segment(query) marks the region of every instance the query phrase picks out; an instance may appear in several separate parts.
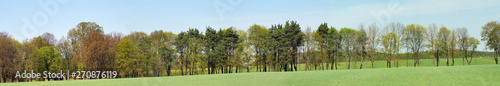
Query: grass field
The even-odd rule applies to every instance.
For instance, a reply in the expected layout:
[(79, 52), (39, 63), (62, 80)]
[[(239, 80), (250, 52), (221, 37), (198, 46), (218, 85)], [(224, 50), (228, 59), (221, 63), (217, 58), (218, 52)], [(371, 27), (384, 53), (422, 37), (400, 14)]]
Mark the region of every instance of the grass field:
[[(37, 82), (6, 83), (2, 83), (1, 85), (20, 86), (30, 86), (39, 85), (44, 86), (51, 85), (94, 86), (108, 86), (112, 85), (121, 86), (146, 86), (165, 85), (178, 86), (182, 85), (197, 86), (203, 85), (216, 86), (239, 86), (243, 85), (258, 86), (285, 86), (292, 85), (307, 86), (312, 85), (329, 86), (333, 85), (346, 86), (360, 86), (373, 85), (384, 86), (388, 85), (397, 86), (403, 86), (407, 85), (416, 86), (428, 85), (437, 86), (452, 86), (461, 85), (463, 86), (500, 85), (500, 65), (488, 64), (481, 61), (484, 59), (475, 59), (482, 64), (478, 64), (469, 66), (458, 66), (424, 67), (415, 67), (385, 68), (375, 68), (351, 70), (335, 70), (313, 71), (285, 72), (261, 72), (245, 73), (227, 74), (205, 75), (183, 76), (161, 77), (136, 78), (116, 79), (85, 80), (65, 81)], [(490, 62), (487, 58), (484, 62)], [(456, 60), (456, 65), (458, 65)], [(460, 65), (462, 64), (460, 60)], [(432, 66), (432, 61), (430, 65)]]
[[(483, 57), (485, 58), (480, 57), (476, 57), (472, 59), (471, 65), (478, 65), (495, 64), (494, 60), (493, 58)], [(421, 63), (417, 66), (420, 67), (434, 67), (434, 59), (421, 59), (420, 61)], [(413, 67), (414, 60), (400, 60), (399, 63), (399, 67)], [(374, 62), (374, 68), (387, 68), (385, 60), (379, 60)], [(338, 70), (344, 70), (346, 69), (346, 65), (345, 61), (342, 61), (338, 63)], [(455, 66), (461, 66), (463, 65), (463, 61), (462, 58), (455, 58)], [(371, 69), (371, 63), (370, 61), (367, 61), (363, 62), (363, 69)], [(354, 69), (359, 69), (361, 62), (356, 62), (356, 64), (355, 66), (353, 61), (351, 64), (351, 70)], [(440, 67), (442, 66), (446, 66), (446, 58), (441, 58), (440, 61)], [(299, 64), (298, 66), (298, 70), (300, 71), (304, 71), (305, 69), (305, 64)], [(180, 70), (172, 70), (174, 76), (175, 75), (179, 75), (181, 74)], [(256, 67), (250, 67), (250, 72), (257, 72)], [(246, 72), (246, 68), (244, 68), (240, 71), (245, 72)], [(394, 63), (392, 64), (392, 68), (395, 68)], [(321, 70), (320, 66), (319, 68), (318, 66), (317, 70)], [(466, 61), (464, 65), (468, 65)], [(451, 58), (450, 60), (450, 66), (451, 64)], [(312, 70), (314, 70), (314, 68), (309, 69)], [(207, 72), (208, 71), (203, 72), (206, 74)]]

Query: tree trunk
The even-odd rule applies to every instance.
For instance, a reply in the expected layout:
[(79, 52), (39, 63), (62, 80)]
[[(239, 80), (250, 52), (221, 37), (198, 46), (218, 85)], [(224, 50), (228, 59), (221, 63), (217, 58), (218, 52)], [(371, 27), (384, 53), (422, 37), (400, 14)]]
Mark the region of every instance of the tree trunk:
[(332, 57), (334, 59), (332, 61), (334, 62), (331, 62), (331, 66), (330, 70), (334, 70), (334, 66), (336, 65), (334, 65), (336, 61), (335, 62), (336, 59), (334, 54)]
[(259, 72), (260, 68), (259, 70), (259, 65), (257, 61), (257, 65), (256, 72)]
[(496, 56), (495, 59), (496, 64), (498, 64), (498, 58)]
[(335, 70), (337, 70), (338, 66), (337, 63), (338, 65), (338, 61), (336, 61), (334, 62), (335, 66)]
[(446, 62), (446, 66), (449, 66), (449, 57), (447, 57)]
[(334, 62), (330, 63), (331, 65), (330, 70), (334, 70)]
[[(190, 64), (186, 64), (185, 67), (185, 75), (188, 75), (189, 72), (188, 71), (189, 67), (187, 66)], [(190, 62), (185, 62), (188, 63)]]
[[(471, 56), (470, 60), (467, 60), (468, 65), (470, 65), (472, 61), (473, 55), (473, 51), (471, 52)], [(466, 57), (466, 59), (467, 59), (467, 58)]]
[(363, 66), (363, 62), (361, 62), (360, 67), (361, 70)]
[(463, 64), (464, 66), (465, 64), (464, 60), (465, 61), (466, 59), (468, 63), (467, 56), (467, 50), (464, 50), (464, 51)]
[(453, 67), (455, 62), (454, 59), (454, 53), (453, 52), (455, 51), (451, 51), (452, 64)]
[(262, 66), (264, 67), (264, 72), (266, 72), (270, 71), (270, 69), (269, 71), (267, 65)]
[[(463, 65), (465, 65), (465, 60), (466, 60), (464, 56), (463, 59), (462, 57)], [(467, 55), (466, 53), (465, 56)]]
[(363, 66), (364, 56), (363, 54), (361, 57), (362, 58), (360, 68), (361, 70)]
[(447, 59), (446, 64), (448, 66), (449, 66), (449, 52), (447, 50), (448, 53), (446, 53), (446, 59), (447, 57), (446, 61)]
[[(409, 58), (409, 54), (407, 53), (406, 61), (407, 65), (406, 67), (409, 67), (409, 60), (408, 62)], [(408, 52), (408, 49), (407, 50)]]
[(414, 52), (415, 55), (413, 56), (414, 60), (414, 67), (418, 66), (417, 65), (417, 59), (415, 58), (417, 58), (415, 53)]
[(387, 59), (386, 64), (388, 68), (391, 68), (391, 63), (389, 59)]
[(212, 70), (211, 72), (212, 66), (211, 68), (210, 62), (207, 68), (207, 73), (210, 74), (211, 74)]
[(399, 66), (399, 59), (396, 59), (396, 68), (400, 67)]
[(454, 56), (452, 54), (452, 66), (454, 66), (455, 61), (454, 60)]
[(230, 65), (228, 67), (228, 73), (232, 73), (233, 71), (233, 67), (234, 66)]
[(450, 66), (450, 63), (449, 58), (450, 60), (449, 54), (445, 55), (447, 56), (447, 63), (446, 61), (447, 66)]
[(357, 67), (357, 62), (355, 57), (353, 60), (354, 64), (352, 65), (354, 65), (354, 69), (358, 68)]
[(307, 59), (306, 61), (305, 68), (304, 66), (305, 71), (308, 71), (309, 63), (309, 61)]
[(329, 65), (330, 62), (328, 60), (326, 63), (326, 70), (328, 70), (330, 68)]
[(215, 71), (216, 69), (213, 63), (211, 64), (210, 65), (210, 74), (215, 74)]
[(325, 70), (325, 68), (324, 61), (321, 61), (320, 65), (321, 63), (321, 69), (324, 70)]
[[(297, 62), (298, 64), (297, 59), (298, 57), (296, 52), (295, 55), (293, 58), (293, 64), (292, 64), (294, 67), (295, 71), (297, 71)], [(299, 50), (295, 50), (293, 51), (297, 51)]]
[(184, 75), (183, 69), (182, 65), (183, 67), (182, 63), (182, 60), (178, 62), (180, 62), (181, 75)]
[(471, 64), (473, 57), (474, 50), (471, 50), (473, 51), (469, 54), (471, 54), (470, 59), (468, 62), (469, 66)]
[(374, 68), (374, 61), (372, 59), (371, 64), (372, 68)]
[(436, 61), (437, 64), (436, 64), (438, 68), (440, 63), (439, 62), (440, 59), (438, 55), (437, 54)]
[(374, 63), (376, 56), (373, 51), (372, 53), (371, 57), (372, 55), (371, 60), (371, 67), (374, 68)]
[(388, 54), (386, 54), (386, 58), (387, 56), (386, 60), (386, 64), (387, 68), (391, 68), (391, 56)]
[(166, 73), (167, 71), (167, 76), (171, 76), (170, 75), (171, 70), (170, 72), (170, 66), (167, 66), (166, 70), (167, 69)]
[[(497, 54), (499, 53), (495, 53), (494, 56), (495, 63), (498, 64), (498, 59)], [(496, 49), (496, 51), (497, 51), (497, 50)]]
[[(350, 69), (350, 65), (351, 59), (349, 56), (348, 61), (347, 69)], [(347, 61), (347, 60), (346, 59), (346, 61)]]
[(396, 68), (400, 67), (399, 66), (399, 59), (395, 58), (393, 63), (394, 63)]

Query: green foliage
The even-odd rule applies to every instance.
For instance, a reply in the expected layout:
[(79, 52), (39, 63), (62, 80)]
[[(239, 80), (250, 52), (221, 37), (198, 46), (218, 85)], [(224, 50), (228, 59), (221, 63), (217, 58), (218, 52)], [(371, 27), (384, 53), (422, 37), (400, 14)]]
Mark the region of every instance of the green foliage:
[(18, 51), (19, 52), (17, 48), (16, 49), (17, 44), (20, 44), (16, 41), (12, 41), (12, 39), (8, 33), (4, 32), (0, 32), (0, 74), (3, 82), (10, 81), (8, 80), (12, 81), (14, 80), (15, 72), (15, 71), (19, 70), (19, 66), (21, 62), (18, 60), (22, 60), (17, 56), (19, 55)]
[(78, 44), (79, 41), (80, 43), (83, 39), (84, 38), (89, 34), (94, 32), (101, 33), (101, 34), (104, 33), (103, 30), (103, 28), (99, 26), (99, 25), (94, 22), (82, 22), (80, 23), (76, 26), (77, 27), (71, 29), (68, 33), (68, 39), (71, 39), (68, 41), (71, 41), (71, 44)]
[(85, 56), (84, 51), (82, 47), (84, 47), (83, 44), (84, 38), (86, 38), (89, 34), (94, 33), (99, 33), (104, 34), (103, 28), (101, 26), (94, 22), (82, 22), (78, 24), (76, 24), (78, 25), (68, 31), (67, 38), (68, 39), (67, 41), (71, 46), (69, 53), (72, 53), (75, 58), (73, 58), (71, 59), (73, 64), (75, 64), (71, 66), (76, 66), (75, 70), (76, 69), (79, 70), (83, 70), (83, 69), (85, 66), (84, 59), (88, 57), (83, 57)]
[[(339, 61), (337, 57), (340, 57), (341, 56), (340, 52), (341, 46), (341, 37), (338, 30), (336, 28), (332, 27), (328, 30), (327, 41), (327, 49), (329, 56), (328, 55), (329, 61), (330, 62), (335, 64)], [(333, 65), (334, 66), (333, 64), (331, 69), (333, 69)]]
[(123, 39), (128, 39), (133, 42), (134, 46), (135, 49), (133, 54), (135, 55), (137, 61), (138, 62), (133, 64), (136, 66), (134, 71), (137, 71), (138, 76), (147, 76), (151, 74), (149, 72), (151, 71), (154, 60), (153, 56), (152, 55), (152, 38), (147, 35), (146, 33), (142, 32), (132, 32), (132, 33), (124, 37)]
[(300, 26), (296, 21), (287, 21), (285, 25), (285, 31), (286, 33), (285, 38), (288, 38), (288, 41), (291, 42), (289, 46), (291, 48), (290, 55), (291, 58), (288, 58), (292, 61), (289, 61), (291, 68), (290, 68), (292, 72), (293, 70), (297, 71), (297, 59), (298, 59), (297, 55), (298, 51), (298, 47), (302, 46), (303, 42), (303, 35), (305, 35), (306, 34), (302, 33)]
[(61, 70), (61, 66), (62, 62), (61, 56), (59, 52), (55, 51), (53, 47), (51, 46), (47, 46), (43, 47), (34, 51), (33, 56), (35, 58), (39, 58), (37, 59), (36, 60), (37, 68), (38, 72), (49, 71), (53, 72)]
[(344, 28), (346, 27), (342, 28), (339, 32), (340, 36), (342, 37), (341, 42), (343, 49), (342, 49), (344, 53), (346, 61), (350, 61), (349, 62), (347, 69), (350, 69), (350, 62), (354, 57), (355, 53), (351, 51), (354, 51), (355, 43), (355, 39), (357, 38), (356, 36), (359, 32), (359, 31), (349, 28)]
[(426, 33), (426, 29), (424, 26), (417, 24), (411, 24), (406, 26), (405, 26), (403, 30), (402, 40), (404, 44), (405, 44), (407, 49), (414, 53), (413, 56), (415, 62), (414, 63), (415, 68), (419, 62), (419, 53), (424, 49), (422, 48), (426, 45), (423, 44), (425, 40), (424, 34)]
[[(330, 38), (327, 38), (329, 34), (328, 33), (329, 29), (327, 25), (327, 23), (325, 23), (321, 24), (318, 28), (316, 32), (315, 30), (315, 34), (313, 34), (313, 36), (315, 40), (317, 43), (317, 47), (319, 48), (319, 52), (317, 56), (315, 56), (319, 58), (315, 58), (315, 63), (324, 63), (328, 61), (329, 57), (327, 55), (327, 49), (328, 45), (327, 40)], [(321, 68), (324, 69), (324, 68), (325, 67)], [(319, 64), (314, 64), (317, 65)], [(323, 66), (322, 64), (321, 66)]]
[(381, 36), (381, 37), (380, 41), (383, 46), (384, 49), (383, 49), (385, 57), (387, 57), (384, 59), (386, 59), (388, 64), (387, 67), (391, 67), (390, 63), (394, 56), (393, 55), (398, 53), (399, 51), (400, 46), (399, 42), (400, 44), (399, 36), (396, 34), (392, 32), (389, 33)]
[(481, 35), (482, 39), (480, 40), (485, 41), (486, 41), (486, 45), (488, 49), (492, 49), (498, 52), (499, 51), (497, 51), (499, 47), (498, 46), (500, 42), (500, 38), (498, 34), (499, 34), (500, 30), (500, 23), (496, 22), (498, 21), (493, 21), (491, 22), (490, 22), (483, 26), (482, 29)]
[(215, 72), (215, 70), (218, 64), (215, 64), (220, 60), (216, 57), (218, 57), (218, 55), (216, 51), (217, 45), (220, 37), (217, 35), (217, 31), (210, 27), (207, 27), (205, 33), (204, 43), (205, 48), (204, 51), (207, 58), (206, 57), (207, 64), (209, 68), (208, 73), (210, 74), (214, 74)]
[(180, 33), (175, 40), (174, 45), (176, 45), (177, 51), (178, 51), (180, 55), (179, 59), (181, 64), (181, 71), (183, 71), (182, 67), (183, 65), (186, 69), (185, 73), (182, 73), (187, 75), (188, 73), (188, 68), (191, 68), (189, 74), (194, 74), (193, 70), (198, 66), (204, 67), (204, 63), (201, 61), (206, 59), (201, 55), (202, 53), (203, 43), (202, 39), (204, 36), (196, 29), (190, 29), (189, 31)]
[[(291, 58), (292, 52), (290, 51), (292, 42), (288, 39), (286, 38), (289, 38), (285, 28), (283, 28), (283, 25), (279, 24), (278, 25), (274, 25), (269, 29), (270, 33), (267, 35), (270, 35), (267, 41), (267, 46), (269, 47), (265, 50), (269, 50), (267, 60), (266, 62), (270, 64), (270, 66), (274, 68), (276, 70), (282, 70), (287, 71), (291, 70), (288, 67), (289, 63), (293, 61)], [(289, 27), (286, 29), (290, 29)]]
[(437, 45), (439, 46), (439, 50), (442, 51), (443, 51), (447, 52), (449, 48), (448, 48), (450, 44), (451, 36), (450, 38), (451, 31), (449, 30), (445, 27), (441, 27), (438, 33), (438, 40)]
[(137, 64), (137, 60), (136, 55), (134, 51), (135, 51), (135, 47), (133, 44), (133, 42), (128, 39), (123, 39), (118, 43), (117, 47), (117, 51), (116, 55), (117, 53), (116, 58), (117, 58), (115, 62), (117, 63), (118, 67), (117, 67), (121, 77), (133, 77), (134, 70), (136, 70), (137, 66), (134, 65)]
[(167, 72), (167, 76), (171, 74), (171, 68), (173, 64), (174, 56), (174, 50), (172, 44), (176, 35), (171, 32), (164, 32), (161, 30), (156, 30), (150, 34), (151, 42), (152, 58), (150, 58), (152, 63), (152, 68), (154, 77), (155, 76), (160, 76), (160, 75), (162, 72), (163, 68), (165, 68)]
[(498, 56), (500, 53), (500, 23), (496, 22), (498, 21), (493, 21), (488, 23), (482, 27), (481, 35), (482, 39), (481, 40), (486, 42), (486, 45), (487, 49), (494, 50), (494, 58), (496, 63), (498, 64)]
[[(266, 55), (269, 50), (268, 43), (272, 41), (266, 39), (269, 39), (268, 34), (271, 32), (267, 28), (261, 25), (258, 25), (254, 24), (248, 28), (249, 35), (249, 39), (248, 41), (251, 46), (254, 47), (255, 57), (255, 61), (254, 61), (257, 67), (263, 65), (264, 67), (268, 65), (267, 61), (268, 59)], [(265, 68), (264, 70), (266, 70)]]
[[(251, 46), (250, 43), (248, 32), (247, 32), (243, 30), (238, 30), (238, 35), (239, 35), (237, 52), (239, 59), (237, 64), (241, 66), (242, 67), (246, 67), (248, 69), (254, 61), (253, 60), (255, 59), (253, 54), (252, 54), (254, 50), (254, 47)], [(249, 72), (248, 70), (247, 72)]]
[(79, 53), (81, 52), (77, 52), (84, 38), (91, 33), (93, 33), (94, 32), (103, 34), (104, 33), (103, 28), (96, 23), (94, 22), (80, 22), (76, 27), (69, 30), (67, 36), (68, 42), (72, 45), (71, 52), (74, 53)]
[[(367, 54), (366, 49), (367, 51), (367, 47), (366, 47), (368, 39), (365, 29), (362, 29), (365, 27), (361, 27), (358, 32), (358, 34), (356, 34), (356, 39), (355, 48), (356, 48), (355, 50), (358, 57), (361, 61), (361, 65), (362, 63), (363, 65), (363, 61), (364, 61)], [(364, 66), (362, 65), (360, 67), (360, 69)], [(398, 48), (400, 47), (398, 46), (397, 46)]]
[(322, 37), (324, 41), (325, 39), (326, 41), (326, 38), (328, 34), (330, 27), (329, 29), (327, 23), (324, 23), (322, 24), (318, 27), (317, 32), (321, 39)]

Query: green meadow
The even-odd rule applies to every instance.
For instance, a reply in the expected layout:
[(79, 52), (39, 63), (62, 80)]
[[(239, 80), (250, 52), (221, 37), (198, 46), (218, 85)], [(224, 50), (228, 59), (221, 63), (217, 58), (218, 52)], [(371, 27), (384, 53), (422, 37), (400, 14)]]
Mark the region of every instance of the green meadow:
[[(339, 66), (339, 70), (317, 70), (309, 71), (287, 72), (259, 72), (223, 74), (181, 76), (159, 77), (130, 78), (112, 79), (79, 80), (61, 81), (39, 82), (4, 83), (1, 85), (14, 86), (45, 86), (60, 85), (83, 86), (154, 86), (158, 85), (163, 86), (165, 85), (174, 86), (186, 85), (191, 86), (242, 86), (287, 86), (292, 85), (307, 86), (311, 85), (328, 86), (364, 86), (368, 85), (385, 86), (389, 85), (392, 86), (447, 86), (480, 86), (484, 85), (488, 86), (495, 85), (500, 85), (500, 65), (495, 65), (491, 58), (475, 58), (471, 65), (462, 65), (462, 60), (457, 58), (455, 61), (455, 66), (445, 66), (446, 59), (440, 61), (441, 67), (434, 67), (432, 63), (433, 59), (423, 59), (419, 67), (414, 67), (409, 64), (412, 67), (406, 67), (406, 60), (400, 61), (398, 68), (385, 68), (385, 61), (376, 61), (375, 68), (353, 69), (348, 70), (341, 66)], [(364, 65), (371, 65), (368, 62)], [(407, 61), (411, 63), (414, 61)], [(339, 63), (343, 65), (346, 63)]]

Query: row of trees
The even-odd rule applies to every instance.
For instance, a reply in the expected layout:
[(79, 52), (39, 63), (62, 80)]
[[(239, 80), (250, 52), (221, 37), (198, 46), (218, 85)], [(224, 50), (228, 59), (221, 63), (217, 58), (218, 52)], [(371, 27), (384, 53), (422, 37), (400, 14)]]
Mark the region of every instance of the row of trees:
[[(14, 81), (31, 81), (31, 79), (18, 79), (14, 78), (16, 71), (29, 70), (36, 72), (65, 70), (76, 71), (118, 71), (120, 77), (142, 77), (170, 75), (180, 70), (180, 75), (231, 73), (237, 73), (245, 70), (249, 72), (254, 67), (256, 72), (289, 71), (295, 71), (299, 70), (298, 64), (305, 63), (304, 70), (331, 70), (338, 69), (339, 62), (344, 61), (347, 69), (357, 68), (357, 62), (361, 62), (359, 69), (371, 66), (362, 64), (370, 61), (372, 69), (376, 60), (386, 60), (388, 68), (397, 67), (402, 55), (410, 55), (415, 67), (419, 65), (419, 59), (426, 58), (421, 55), (429, 55), (435, 59), (435, 65), (439, 66), (440, 58), (446, 58), (446, 66), (455, 65), (455, 55), (460, 55), (464, 60), (463, 64), (470, 64), (479, 42), (476, 38), (469, 36), (466, 28), (449, 29), (444, 26), (439, 27), (435, 24), (425, 27), (418, 24), (404, 25), (400, 23), (389, 23), (381, 29), (374, 23), (366, 27), (361, 23), (357, 29), (344, 27), (338, 30), (333, 27), (329, 27), (327, 23), (323, 23), (314, 31), (308, 26), (304, 32), (296, 21), (286, 21), (285, 24), (278, 24), (268, 27), (254, 24), (246, 30), (239, 30), (233, 27), (216, 30), (211, 27), (207, 27), (204, 33), (195, 28), (176, 34), (159, 30), (154, 31), (149, 34), (142, 32), (132, 32), (127, 35), (114, 32), (104, 34), (103, 28), (94, 22), (82, 22), (68, 32), (67, 37), (63, 37), (59, 40), (49, 33), (19, 42), (5, 32), (0, 33), (0, 70), (3, 82)], [(499, 48), (500, 36), (500, 23), (493, 21), (483, 26), (481, 36), (488, 49), (494, 50), (495, 61), (498, 65), (497, 56), (500, 52)], [(49, 79), (53, 80), (63, 80), (61, 79)]]

